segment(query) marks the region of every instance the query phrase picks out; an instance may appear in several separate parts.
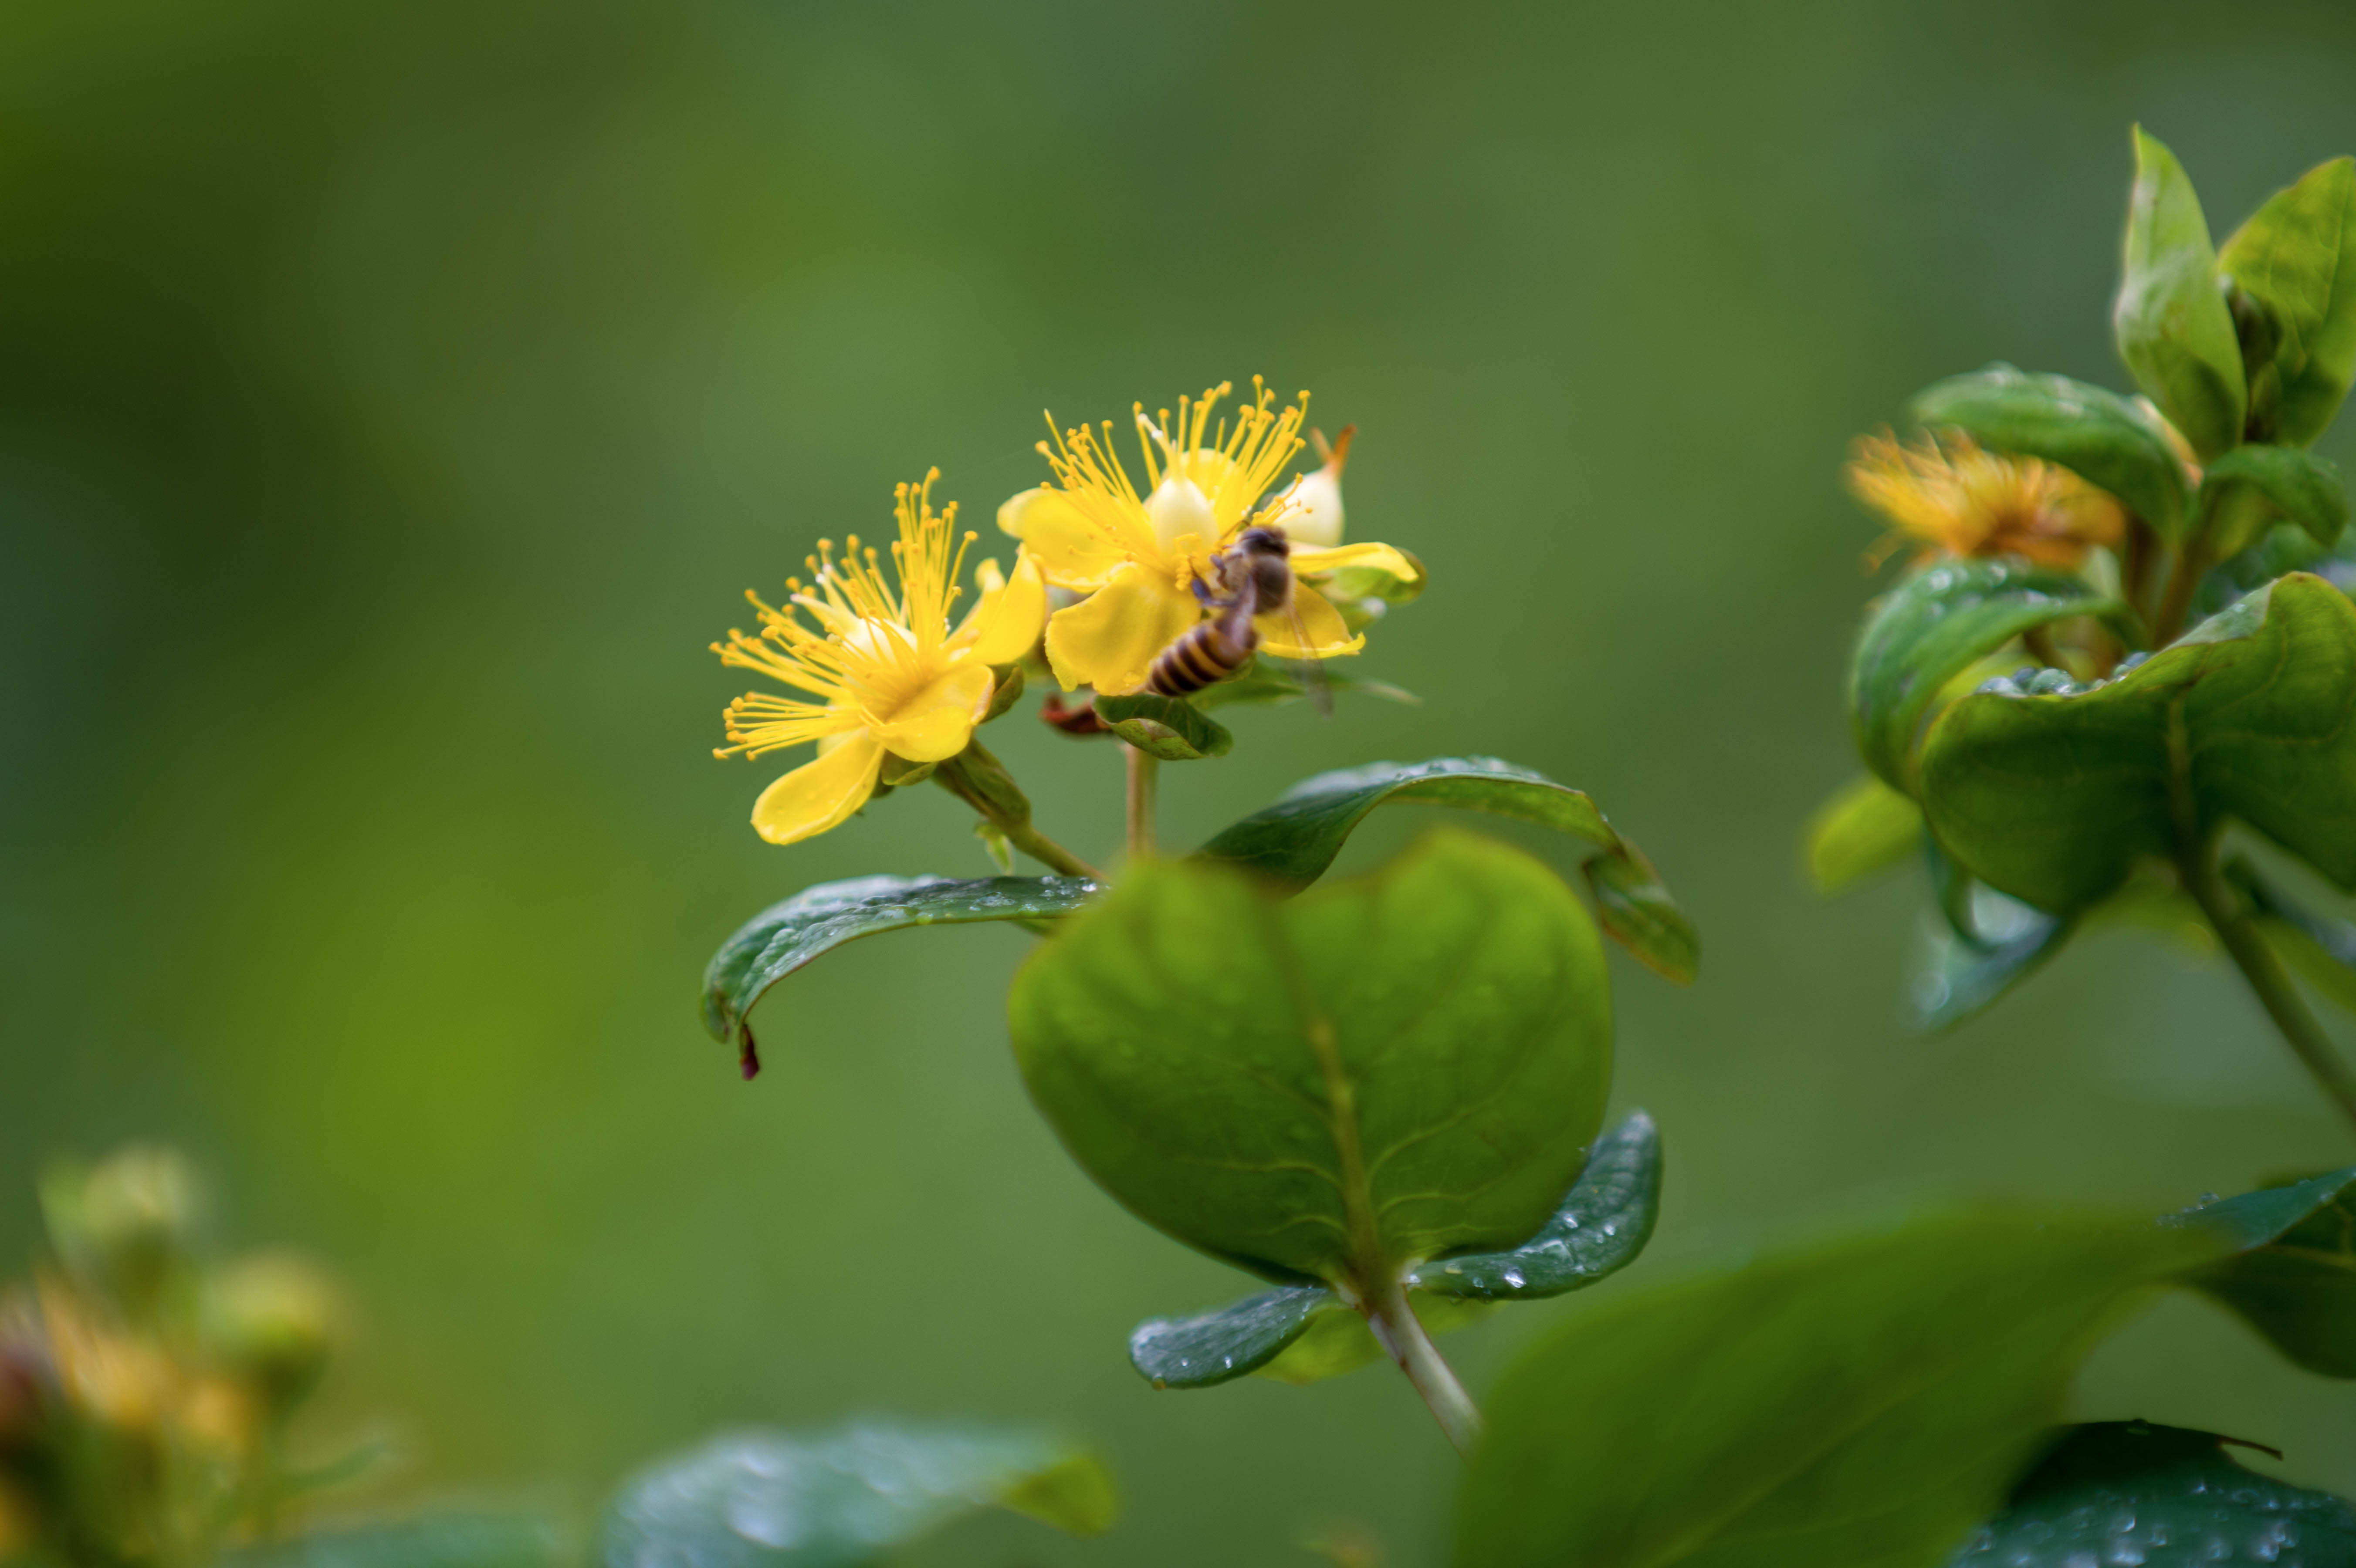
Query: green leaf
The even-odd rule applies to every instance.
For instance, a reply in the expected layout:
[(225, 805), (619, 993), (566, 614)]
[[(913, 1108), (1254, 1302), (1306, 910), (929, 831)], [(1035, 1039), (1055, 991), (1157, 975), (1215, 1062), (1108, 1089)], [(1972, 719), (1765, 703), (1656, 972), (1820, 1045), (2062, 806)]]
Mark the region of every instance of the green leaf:
[(2319, 166), (2266, 202), (2222, 249), (2217, 264), (2237, 285), (2268, 304), (2283, 336), (2274, 361), (2281, 379), (2281, 399), (2276, 422), (2276, 439), (2294, 447), (2308, 445), (2329, 425), (2356, 375), (2356, 159), (2342, 156)]
[[(1435, 1337), (1473, 1319), (1464, 1306), (1554, 1296), (1590, 1285), (1631, 1263), (1651, 1236), (1657, 1215), (1661, 1174), (1658, 1133), (1650, 1117), (1637, 1111), (1602, 1137), (1555, 1214), (1529, 1240), (1506, 1251), (1468, 1253), (1416, 1265), (1404, 1276), (1417, 1316)], [(1344, 1372), (1377, 1359), (1380, 1350), (1360, 1317), (1324, 1286), (1284, 1286), (1195, 1317), (1151, 1319), (1131, 1334), (1131, 1364), (1158, 1387), (1210, 1387), (1255, 1371), (1287, 1381), (1306, 1382)]]
[(747, 1017), (770, 987), (831, 949), (861, 937), (917, 925), (1007, 920), (1026, 921), (1061, 917), (1076, 912), (1098, 886), (1084, 879), (999, 877), (971, 880), (873, 876), (813, 886), (756, 914), (724, 943), (706, 967), (701, 1004), (704, 1025), (713, 1037), (750, 1053), (754, 1044)]
[(1411, 1260), (1516, 1243), (1539, 1229), (1579, 1172), (1600, 1125), (1612, 1067), (1609, 987), (1592, 923), (1562, 881), (1534, 859), (1509, 847), (1442, 828), (1376, 872), (1287, 901), (1228, 868), (1179, 861), (1137, 866), (1098, 907), (1064, 926), (1017, 974), (1009, 1005), (1015, 1052), (1033, 1099), (1083, 1168), (1141, 1218), (1191, 1245), (1284, 1285), (1384, 1280)]
[(1805, 832), (1806, 871), (1813, 886), (1820, 894), (1832, 895), (1904, 859), (1921, 844), (1923, 835), (1920, 807), (1909, 797), (1869, 773), (1851, 781), (1818, 807)]
[[(1306, 697), (1309, 687), (1302, 664), (1280, 661), (1260, 654), (1236, 677), (1212, 685), (1188, 699), (1203, 709), (1225, 706), (1280, 706)], [(1420, 706), (1421, 699), (1413, 693), (1387, 683), (1337, 674), (1328, 670), (1319, 676), (1326, 688), (1334, 695), (1358, 694), (1408, 706)]]
[(1871, 608), (1851, 659), (1849, 693), (1852, 730), (1860, 757), (1876, 776), (1900, 793), (1914, 794), (1914, 743), (1935, 700), (1950, 682), (2026, 631), (2075, 616), (2092, 615), (2113, 624), (2132, 643), (2141, 639), (2124, 606), (2072, 575), (2004, 559), (1937, 560), (1912, 570)]
[(2183, 1282), (2240, 1315), (2294, 1362), (2310, 1371), (2336, 1378), (2356, 1378), (2356, 1204), (2351, 1204), (2350, 1173), (2341, 1172), (2279, 1190), (2312, 1197), (2319, 1190), (2328, 1195), (2319, 1206), (2272, 1241), (2187, 1274)]
[(2069, 1427), (2014, 1490), (2008, 1504), (1954, 1560), (1954, 1568), (2081, 1568), (2090, 1564), (2136, 1563), (2160, 1568), (2222, 1563), (2297, 1563), (2304, 1568), (2356, 1568), (2356, 1509), (2331, 1494), (2300, 1488), (2254, 1472), (2228, 1456), (2217, 1435), (2130, 1421)]
[(2107, 492), (2169, 540), (2180, 536), (2188, 512), (2183, 470), (2159, 423), (2143, 407), (2105, 389), (2057, 375), (2028, 373), (2001, 363), (1980, 371), (1949, 378), (1918, 393), (1912, 405), (1912, 417), (1922, 425), (1960, 429), (1987, 448), (2056, 464)]
[(1200, 760), (1226, 754), (1232, 745), (1232, 734), (1189, 701), (1144, 692), (1127, 696), (1098, 697), (1094, 710), (1116, 735), (1139, 750), (1164, 761)]
[(2261, 932), (2286, 964), (2339, 1005), (2356, 1010), (2356, 923), (2314, 914), (2270, 884), (2245, 858), (2235, 857), (2223, 869), (2251, 904)]
[(1921, 795), (1931, 827), (1945, 848), (1987, 884), (2055, 914), (2082, 911), (2121, 886), (2140, 857), (2173, 858), (2179, 805), (2202, 836), (2228, 818), (2242, 821), (2307, 860), (2340, 888), (2356, 887), (2356, 606), (2321, 578), (2293, 573), (2247, 596), (2160, 652), (2088, 688), (2065, 684), (2034, 694), (2001, 678), (1950, 706), (1934, 722), (1922, 747)]
[(1602, 847), (1603, 855), (1590, 859), (1587, 874), (1605, 931), (1649, 966), (1679, 984), (1690, 983), (1697, 965), (1698, 937), (1640, 851), (1613, 829), (1587, 794), (1494, 758), (1443, 758), (1418, 763), (1380, 763), (1315, 775), (1292, 786), (1271, 806), (1233, 824), (1195, 852), (1195, 859), (1239, 866), (1288, 891), (1306, 888), (1323, 875), (1357, 825), (1377, 806), (1396, 802), (1438, 805), (1489, 813), (1569, 832)]
[(1958, 933), (1948, 920), (1925, 920), (1920, 957), (1906, 999), (1906, 1022), (1918, 1030), (1933, 1033), (1953, 1028), (1987, 1009), (2040, 966), (2064, 945), (2074, 929), (2074, 922), (2051, 916), (2014, 901), (2007, 901), (2019, 917), (1995, 933), (1982, 932)]
[(2349, 502), (2339, 471), (2332, 463), (2294, 447), (2249, 443), (2225, 454), (2208, 466), (2201, 484), (2201, 506), (2211, 559), (2230, 558), (2252, 545), (2276, 519), (2286, 519), (2297, 525), (2326, 549), (2337, 544), (2349, 520)]
[(1704, 1275), (1673, 1286), (1615, 1296), (1541, 1339), (1515, 1364), (1487, 1403), (1490, 1430), (1460, 1497), (1457, 1561), (1468, 1568), (1815, 1568), (1830, 1563), (1937, 1568), (1992, 1510), (2055, 1420), (2078, 1361), (2154, 1285), (2276, 1236), (2318, 1207), (2312, 1192), (2259, 1193), (2152, 1224), (1994, 1212), (1937, 1218)]
[(563, 1551), (559, 1532), (545, 1520), (525, 1516), (486, 1514), (446, 1514), (308, 1534), (288, 1541), (235, 1551), (223, 1558), (225, 1568), (556, 1568), (577, 1559)]
[(1112, 1523), (1117, 1505), (1101, 1465), (1084, 1451), (1044, 1435), (1010, 1429), (859, 1424), (819, 1437), (761, 1430), (727, 1435), (645, 1469), (624, 1485), (605, 1518), (596, 1560), (611, 1568), (679, 1563), (701, 1568), (853, 1568), (894, 1558), (907, 1543), (960, 1515), (986, 1507), (1009, 1508), (1076, 1533), (1098, 1534)]
[(2233, 448), (2242, 438), (2247, 391), (2241, 349), (2232, 315), (2218, 286), (2216, 264), (2208, 229), (2191, 183), (2169, 150), (2138, 128), (2133, 132), (2136, 165), (2126, 239), (2124, 272), (2113, 315), (2119, 351), (2137, 381), (2205, 461)]

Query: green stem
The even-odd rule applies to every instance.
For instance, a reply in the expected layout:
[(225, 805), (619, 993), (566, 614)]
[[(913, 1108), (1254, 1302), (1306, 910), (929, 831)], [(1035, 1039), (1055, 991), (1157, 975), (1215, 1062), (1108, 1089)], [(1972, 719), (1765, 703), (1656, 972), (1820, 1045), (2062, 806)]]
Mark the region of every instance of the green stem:
[(2201, 834), (2190, 795), (2188, 751), (2180, 701), (2169, 714), (2171, 798), (2177, 835), (2177, 862), (2182, 883), (2288, 1045), (2321, 1089), (2352, 1124), (2356, 1124), (2356, 1076), (2343, 1061), (2265, 937), (2224, 882), (2219, 869), (2214, 836)]
[(1461, 1455), (1469, 1459), (1484, 1432), (1483, 1417), (1416, 1317), (1402, 1285), (1394, 1276), (1378, 1295), (1359, 1304), (1378, 1343), (1400, 1368)]
[(2165, 648), (2181, 634), (2194, 592), (2206, 569), (2206, 549), (2199, 539), (2188, 539), (2179, 555), (2153, 621), (2153, 647)]
[(1104, 874), (1038, 830), (1031, 822), (1030, 805), (1001, 763), (976, 741), (962, 753), (939, 764), (932, 776), (935, 782), (962, 800), (978, 814), (999, 828), (1012, 846), (1060, 874), (1102, 881)]
[(1124, 744), (1126, 761), (1127, 848), (1131, 859), (1151, 859), (1156, 852), (1155, 818), (1159, 759), (1137, 748)]

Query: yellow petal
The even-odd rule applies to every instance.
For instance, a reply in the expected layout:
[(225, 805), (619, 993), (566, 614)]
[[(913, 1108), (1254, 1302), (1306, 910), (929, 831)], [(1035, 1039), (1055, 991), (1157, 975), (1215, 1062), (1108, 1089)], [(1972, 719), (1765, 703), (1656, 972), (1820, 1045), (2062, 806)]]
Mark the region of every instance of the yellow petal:
[(1260, 649), (1276, 656), (1290, 658), (1323, 658), (1356, 654), (1364, 647), (1364, 635), (1353, 636), (1339, 612), (1320, 592), (1296, 581), (1291, 612), (1259, 615), (1253, 622), (1261, 637)]
[(874, 789), (884, 748), (872, 734), (861, 733), (774, 782), (762, 793), (754, 808), (751, 822), (762, 837), (774, 844), (789, 844), (819, 835), (844, 822), (868, 800)]
[(970, 657), (984, 665), (1003, 666), (1016, 662), (1038, 642), (1046, 616), (1045, 587), (1037, 564), (1026, 549), (1019, 556), (1012, 581), (1001, 580), (995, 560), (985, 560), (975, 575), (981, 591), (977, 606), (948, 642), (951, 648), (970, 648)]
[(1141, 688), (1155, 656), (1201, 618), (1201, 607), (1189, 592), (1173, 586), (1169, 575), (1133, 562), (1114, 574), (1107, 586), (1080, 603), (1055, 613), (1048, 621), (1045, 652), (1060, 683), (1066, 691), (1086, 684), (1108, 695), (1126, 694)]
[(1124, 549), (1059, 491), (1043, 486), (1013, 496), (999, 509), (1001, 528), (1023, 540), (1026, 553), (1036, 560), (1046, 582), (1084, 592), (1100, 588), (1129, 558)]
[(872, 726), (870, 732), (894, 754), (916, 763), (944, 761), (963, 750), (987, 709), (995, 686), (991, 671), (982, 662), (968, 661), (955, 666), (899, 706), (884, 722)]
[(1294, 548), (1289, 559), (1296, 573), (1324, 573), (1353, 567), (1367, 567), (1384, 571), (1404, 582), (1416, 581), (1420, 574), (1415, 563), (1402, 552), (1386, 544), (1365, 542), (1328, 549)]

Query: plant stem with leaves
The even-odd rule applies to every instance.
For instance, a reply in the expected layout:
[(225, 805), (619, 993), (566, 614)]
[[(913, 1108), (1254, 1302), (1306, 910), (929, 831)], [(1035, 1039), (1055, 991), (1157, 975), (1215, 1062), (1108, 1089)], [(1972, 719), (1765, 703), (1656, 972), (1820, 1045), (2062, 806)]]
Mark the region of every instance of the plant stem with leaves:
[(1469, 1459), (1485, 1430), (1483, 1415), (1415, 1315), (1403, 1286), (1394, 1280), (1378, 1295), (1359, 1305), (1377, 1342), (1401, 1369), (1459, 1453)]

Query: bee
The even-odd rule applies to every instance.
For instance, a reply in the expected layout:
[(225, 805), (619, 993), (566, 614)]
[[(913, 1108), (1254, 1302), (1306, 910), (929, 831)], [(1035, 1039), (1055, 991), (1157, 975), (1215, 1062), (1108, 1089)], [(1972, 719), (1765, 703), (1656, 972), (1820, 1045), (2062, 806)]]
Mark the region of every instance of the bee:
[[(1144, 689), (1165, 697), (1184, 698), (1239, 674), (1257, 650), (1260, 638), (1254, 618), (1266, 613), (1289, 616), (1295, 645), (1306, 651), (1309, 643), (1295, 600), (1295, 579), (1290, 564), (1290, 545), (1282, 528), (1265, 524), (1248, 527), (1210, 560), (1216, 585), (1197, 580), (1193, 587), (1197, 599), (1213, 613), (1164, 648), (1150, 667)], [(1329, 703), (1317, 660), (1311, 659), (1310, 673), (1320, 710), (1326, 710)]]

